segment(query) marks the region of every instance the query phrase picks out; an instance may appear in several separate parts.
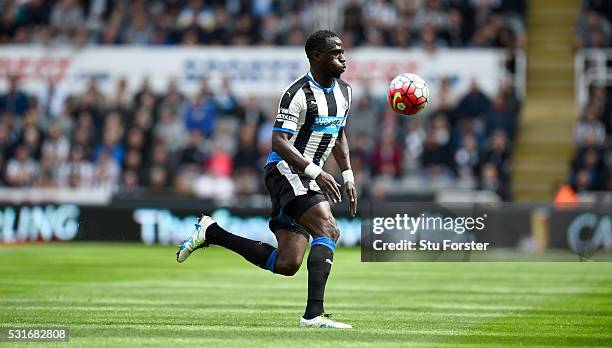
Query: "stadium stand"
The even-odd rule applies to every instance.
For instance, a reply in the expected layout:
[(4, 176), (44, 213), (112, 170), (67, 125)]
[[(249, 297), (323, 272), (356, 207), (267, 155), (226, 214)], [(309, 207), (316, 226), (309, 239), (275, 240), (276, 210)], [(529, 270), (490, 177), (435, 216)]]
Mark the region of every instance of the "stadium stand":
[[(575, 145), (575, 151), (571, 161), (568, 183), (570, 188), (579, 195), (595, 191), (612, 191), (612, 86), (609, 81), (596, 80), (588, 86), (588, 99), (580, 108), (576, 122), (573, 129), (573, 138)], [(591, 53), (598, 52), (606, 54), (605, 50), (612, 47), (612, 21), (612, 7), (608, 1), (594, 0), (585, 0), (582, 4), (582, 10), (576, 22), (576, 35), (575, 44), (578, 49), (584, 48), (591, 49)]]
[[(8, 76), (8, 88), (0, 97), (0, 184), (14, 187), (107, 187), (120, 193), (140, 192), (173, 193), (203, 197), (246, 197), (263, 192), (260, 175), (269, 148), (275, 108), (254, 97), (239, 98), (229, 89), (231, 81), (226, 81), (223, 88), (212, 91), (204, 79), (196, 95), (185, 95), (172, 80), (163, 93), (154, 92), (146, 77), (132, 96), (125, 80), (121, 80), (111, 94), (101, 92), (94, 78), (80, 94), (66, 95), (52, 78), (35, 94), (22, 92), (19, 76)], [(313, 28), (328, 27), (341, 32), (346, 46), (421, 47), (429, 51), (439, 47), (491, 47), (511, 50), (523, 47), (526, 41), (524, 26), (525, 1), (494, 0), (360, 1), (275, 1), (271, 0), (181, 1), (34, 0), (30, 1), (3, 1), (0, 5), (0, 43), (82, 47), (88, 45), (223, 45), (236, 46), (303, 45), (305, 37)], [(511, 200), (512, 147), (518, 130), (518, 116), (522, 104), (508, 80), (496, 96), (488, 97), (475, 83), (467, 95), (458, 95), (446, 80), (435, 93), (439, 97), (423, 117), (402, 121), (385, 107), (385, 102), (365, 93), (354, 102), (348, 129), (357, 183), (361, 196), (387, 200), (396, 192), (414, 192), (425, 186), (431, 189), (458, 188), (492, 190), (504, 200)], [(576, 129), (577, 137), (585, 137), (589, 124)], [(329, 163), (329, 170), (338, 175), (333, 163)], [(603, 111), (587, 119), (600, 118)], [(507, 70), (514, 71), (511, 60)]]

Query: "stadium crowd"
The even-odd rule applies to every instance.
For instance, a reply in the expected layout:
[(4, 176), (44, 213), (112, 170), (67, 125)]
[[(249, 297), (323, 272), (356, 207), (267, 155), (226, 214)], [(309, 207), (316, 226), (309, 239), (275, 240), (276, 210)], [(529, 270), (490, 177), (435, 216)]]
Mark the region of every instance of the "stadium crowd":
[[(571, 170), (569, 182), (573, 190), (578, 193), (586, 191), (612, 191), (612, 86), (594, 84), (590, 87), (589, 98), (574, 127), (574, 140), (576, 144), (576, 150), (571, 163)], [(609, 1), (601, 0), (584, 0), (582, 11), (576, 23), (576, 43), (578, 48), (612, 48), (612, 5)]]
[(63, 44), (79, 46), (92, 44), (159, 45), (303, 45), (307, 34), (319, 28), (328, 28), (342, 34), (346, 48), (359, 45), (378, 46), (421, 46), (428, 48), (439, 46), (462, 47), (515, 47), (524, 45), (524, 25), (521, 17), (525, 10), (525, 0), (426, 0), (414, 1), (392, 0), (320, 0), (316, 1), (296, 0), (292, 1), (270, 0), (130, 0), (31, 0), (27, 1), (5, 0), (0, 3), (0, 43), (34, 43), (54, 45)]
[[(125, 79), (119, 82), (111, 95), (102, 94), (94, 78), (81, 94), (64, 96), (53, 77), (35, 93), (26, 94), (21, 88), (18, 76), (9, 76), (8, 90), (0, 94), (0, 186), (75, 187), (105, 187), (122, 192), (168, 192), (205, 197), (242, 197), (264, 192), (260, 175), (268, 153), (275, 109), (257, 98), (238, 99), (231, 91), (230, 81), (212, 92), (204, 80), (195, 96), (185, 96), (173, 80), (163, 92), (154, 92), (146, 77), (133, 95)], [(191, 1), (32, 0), (27, 2), (9, 0), (0, 3), (0, 44), (30, 43), (80, 46), (93, 44), (156, 45), (303, 45), (307, 34), (314, 28), (327, 27), (342, 33), (345, 46), (420, 46), (426, 49), (438, 47), (521, 47), (524, 42), (523, 20), (524, 1), (488, 0), (361, 1), (356, 0), (286, 1), (263, 0)], [(348, 132), (355, 175), (360, 195), (383, 199), (393, 194), (452, 187), (492, 190), (505, 200), (510, 200), (511, 144), (515, 136), (520, 103), (508, 81), (494, 97), (486, 96), (475, 83), (467, 95), (457, 95), (451, 80), (443, 80), (434, 94), (438, 96), (422, 117), (405, 120), (390, 112), (385, 100), (379, 100), (367, 92), (353, 102)], [(339, 174), (332, 161), (328, 161), (329, 171)]]
[[(11, 77), (8, 93), (0, 95), (0, 183), (7, 186), (74, 187), (105, 187), (130, 192), (145, 186), (152, 192), (165, 192), (171, 188), (179, 193), (210, 197), (244, 196), (262, 192), (261, 173), (270, 148), (275, 109), (253, 97), (243, 100), (233, 94), (228, 83), (213, 93), (204, 80), (194, 97), (184, 96), (172, 80), (163, 94), (155, 93), (146, 78), (133, 96), (128, 93), (126, 80), (120, 80), (112, 95), (104, 95), (93, 78), (82, 95), (62, 96), (52, 79), (34, 96), (20, 90), (18, 77)], [(510, 144), (516, 132), (519, 103), (510, 84), (506, 83), (498, 95), (490, 100), (474, 83), (466, 96), (457, 96), (446, 79), (435, 94), (441, 96), (423, 116), (407, 120), (399, 117), (385, 106), (385, 101), (372, 97), (367, 93), (355, 100), (347, 127), (356, 179), (362, 194), (382, 198), (389, 193), (414, 190), (425, 186), (429, 188), (460, 187), (492, 190), (509, 200)], [(328, 161), (329, 171), (339, 174), (332, 161)]]

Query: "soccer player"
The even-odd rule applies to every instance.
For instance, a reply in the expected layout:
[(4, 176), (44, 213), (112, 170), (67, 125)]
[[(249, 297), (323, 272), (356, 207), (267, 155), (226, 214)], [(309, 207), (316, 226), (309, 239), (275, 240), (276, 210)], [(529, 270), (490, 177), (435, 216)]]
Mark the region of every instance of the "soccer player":
[(177, 262), (184, 262), (193, 251), (209, 244), (225, 247), (241, 255), (251, 263), (277, 274), (293, 276), (300, 267), (311, 235), (312, 241), (307, 261), (308, 277), (308, 294), (305, 312), (299, 322), (301, 326), (325, 328), (352, 328), (351, 325), (332, 320), (324, 311), (323, 301), (326, 283), (332, 266), (335, 247), (340, 233), (330, 208), (330, 202), (336, 203), (341, 201), (340, 185), (321, 168), (331, 153), (342, 171), (351, 217), (356, 215), (357, 199), (349, 157), (349, 149), (344, 129), (351, 102), (351, 87), (339, 78), (346, 68), (343, 45), (337, 34), (327, 30), (321, 30), (310, 34), (304, 47), (310, 64), (310, 72), (295, 81), (283, 92), (273, 130), (272, 147), (265, 168), (265, 183), (272, 199), (272, 211), (269, 226), (277, 240), (279, 248), (232, 234), (224, 229), (208, 216), (203, 216), (196, 225), (190, 237), (177, 250)]

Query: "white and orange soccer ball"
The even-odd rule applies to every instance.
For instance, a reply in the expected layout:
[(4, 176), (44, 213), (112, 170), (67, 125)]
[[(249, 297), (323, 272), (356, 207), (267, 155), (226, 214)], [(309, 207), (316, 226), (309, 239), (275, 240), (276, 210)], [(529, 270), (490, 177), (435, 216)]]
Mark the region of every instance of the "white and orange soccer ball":
[(388, 101), (391, 108), (396, 112), (405, 115), (414, 115), (425, 108), (429, 100), (429, 91), (428, 86), (425, 80), (419, 76), (411, 73), (405, 73), (399, 75), (392, 80), (388, 89)]

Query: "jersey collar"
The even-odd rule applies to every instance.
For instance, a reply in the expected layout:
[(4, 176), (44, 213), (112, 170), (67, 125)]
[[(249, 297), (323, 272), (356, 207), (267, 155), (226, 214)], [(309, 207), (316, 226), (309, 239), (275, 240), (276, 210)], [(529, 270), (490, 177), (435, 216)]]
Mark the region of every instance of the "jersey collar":
[(310, 71), (307, 74), (307, 79), (313, 83), (316, 87), (322, 90), (323, 90), (324, 93), (328, 94), (332, 92), (336, 84), (336, 79), (333, 79), (333, 82), (331, 87), (327, 88), (324, 87), (315, 81)]

